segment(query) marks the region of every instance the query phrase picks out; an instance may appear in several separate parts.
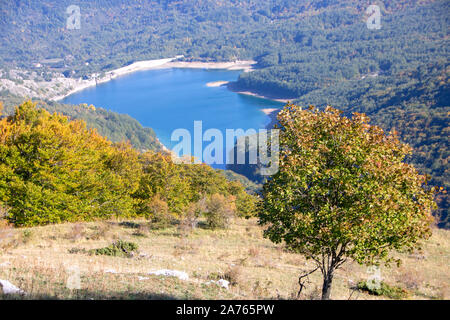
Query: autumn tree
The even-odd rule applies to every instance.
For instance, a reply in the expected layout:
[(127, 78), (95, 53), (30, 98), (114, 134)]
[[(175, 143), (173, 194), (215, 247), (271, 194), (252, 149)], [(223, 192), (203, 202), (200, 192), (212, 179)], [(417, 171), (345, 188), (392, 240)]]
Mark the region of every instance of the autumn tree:
[(169, 211), (176, 214), (177, 216), (181, 216), (188, 205), (192, 196), (189, 182), (183, 178), (182, 171), (182, 167), (177, 165), (172, 162), (170, 155), (151, 152), (147, 152), (139, 156), (143, 170), (140, 179), (139, 187), (133, 195), (136, 201), (136, 209), (138, 214), (150, 217), (154, 215), (149, 208), (154, 206), (155, 199), (167, 203)]
[(94, 130), (87, 129), (84, 121), (72, 121), (58, 113), (52, 114), (43, 109), (38, 108), (30, 100), (17, 107), (13, 115), (0, 120), (0, 203), (10, 207), (8, 219), (17, 226), (29, 226), (70, 221), (90, 220), (98, 218), (108, 219), (114, 216), (129, 217), (134, 215), (133, 200), (130, 195), (138, 186), (140, 170), (137, 160), (139, 154), (127, 143), (113, 144)]
[(98, 134), (95, 129), (89, 129), (84, 121), (77, 120), (72, 121), (67, 117), (57, 113), (50, 113), (29, 100), (17, 107), (13, 115), (0, 118), (0, 208), (8, 208), (6, 218), (16, 226), (30, 226), (64, 222), (85, 221), (97, 219), (109, 219), (115, 217), (126, 218), (141, 216), (154, 219), (168, 217), (183, 218), (190, 205), (208, 196), (219, 194), (234, 203), (240, 216), (251, 216), (254, 209), (255, 197), (246, 193), (240, 182), (229, 182), (224, 175), (204, 164), (195, 165), (175, 164), (169, 153), (139, 152), (127, 142), (114, 143)]
[(248, 217), (254, 215), (255, 207), (256, 197), (246, 193), (244, 188), (241, 183), (234, 181), (228, 181), (226, 177), (209, 166), (205, 164), (175, 164), (169, 154), (165, 154), (152, 152), (145, 152), (138, 157), (143, 170), (140, 179), (139, 187), (133, 195), (136, 202), (136, 209), (139, 215), (143, 215), (149, 217), (153, 215), (152, 210), (149, 210), (149, 206), (153, 206), (154, 198), (157, 197), (158, 201), (163, 201), (167, 203), (170, 212), (181, 218), (189, 211), (189, 206), (199, 201), (205, 197), (217, 194), (225, 196), (234, 196), (236, 208), (238, 215)]
[[(417, 247), (419, 240), (428, 238), (431, 234), (432, 210), (435, 206), (433, 195), (436, 189), (427, 187), (427, 178), (419, 174), (415, 168), (403, 160), (413, 151), (409, 146), (400, 142), (394, 134), (386, 135), (381, 128), (369, 124), (369, 119), (363, 114), (354, 113), (352, 118), (343, 117), (339, 110), (328, 107), (323, 112), (311, 107), (307, 111), (289, 103), (278, 115), (280, 134), (280, 169), (264, 186), (259, 211), (260, 223), (268, 226), (264, 235), (276, 243), (284, 241), (288, 247), (312, 260), (323, 275), (322, 299), (329, 299), (333, 277), (336, 270), (350, 258), (361, 264), (371, 265), (392, 262), (391, 250), (410, 251)], [(301, 293), (303, 274), (299, 280)]]

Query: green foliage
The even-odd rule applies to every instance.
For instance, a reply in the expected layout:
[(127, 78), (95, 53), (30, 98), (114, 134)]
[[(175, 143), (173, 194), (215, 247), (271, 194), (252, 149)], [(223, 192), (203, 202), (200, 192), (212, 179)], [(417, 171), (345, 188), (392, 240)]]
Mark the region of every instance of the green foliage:
[(379, 286), (374, 286), (369, 284), (365, 281), (361, 281), (356, 285), (359, 290), (368, 292), (370, 294), (380, 296), (384, 296), (393, 299), (403, 299), (407, 298), (409, 294), (408, 291), (399, 287), (391, 286), (386, 283), (382, 281), (381, 281)]
[(130, 143), (135, 149), (145, 151), (162, 151), (162, 146), (159, 142), (153, 129), (144, 127), (135, 119), (126, 114), (121, 114), (101, 108), (96, 108), (92, 105), (88, 107), (86, 104), (74, 105), (68, 105), (55, 102), (36, 101), (39, 108), (43, 108), (52, 113), (60, 113), (72, 120), (83, 120), (86, 124), (87, 128), (94, 129), (102, 136), (106, 137), (111, 141), (117, 143), (126, 141)]
[(98, 255), (103, 255), (119, 257), (131, 257), (133, 253), (133, 252), (138, 250), (138, 246), (136, 243), (123, 241), (122, 240), (118, 240), (107, 247), (89, 250), (90, 255), (91, 254)]
[(96, 129), (98, 133), (113, 142), (121, 142), (126, 141), (130, 143), (135, 149), (139, 150), (162, 151), (162, 146), (159, 142), (153, 129), (144, 127), (135, 119), (126, 114), (121, 114), (100, 108), (87, 108), (82, 105), (68, 105), (55, 102), (42, 103), (42, 107), (52, 113), (57, 112), (67, 116), (71, 119), (85, 121), (88, 128)]
[(141, 176), (140, 187), (134, 194), (137, 203), (138, 213), (149, 217), (155, 215), (155, 211), (152, 207), (157, 199), (157, 202), (164, 201), (167, 205), (168, 211), (181, 219), (188, 209), (191, 203), (196, 203), (204, 197), (219, 194), (226, 196), (230, 195), (238, 197), (239, 201), (239, 213), (244, 216), (253, 214), (252, 201), (255, 201), (253, 196), (247, 194), (244, 188), (239, 182), (233, 181), (229, 182), (223, 175), (205, 164), (177, 164), (173, 163), (169, 155), (157, 153), (145, 153), (141, 155), (141, 161), (143, 165), (143, 175)]
[(251, 194), (255, 194), (261, 190), (262, 188), (262, 184), (258, 184), (254, 182), (245, 176), (235, 172), (235, 171), (228, 170), (216, 169), (217, 171), (221, 173), (230, 181), (237, 181), (242, 184), (245, 188), (246, 191)]
[(137, 213), (148, 217), (156, 213), (157, 209), (151, 208), (157, 198), (167, 204), (168, 211), (175, 213), (177, 215), (181, 215), (188, 204), (191, 194), (189, 187), (188, 181), (182, 178), (182, 169), (171, 161), (171, 157), (167, 154), (153, 153), (148, 152), (140, 155), (140, 161), (143, 166), (143, 171), (140, 178), (139, 187), (133, 194), (137, 205)]
[[(172, 57), (182, 53), (187, 60), (228, 61), (239, 59), (255, 59), (259, 64), (254, 72), (242, 73), (237, 82), (230, 85), (234, 90), (251, 91), (267, 96), (292, 99), (299, 105), (313, 104), (317, 106), (336, 105), (343, 106), (346, 113), (358, 112), (367, 114), (375, 124), (388, 131), (396, 127), (402, 140), (418, 150), (411, 160), (423, 172), (432, 175), (431, 184), (448, 188), (448, 111), (448, 48), (449, 2), (444, 0), (430, 1), (381, 0), (376, 2), (381, 8), (381, 30), (369, 30), (366, 25), (368, 3), (348, 0), (333, 1), (291, 0), (255, 1), (251, 0), (216, 2), (208, 0), (148, 1), (144, 3), (132, 1), (98, 0), (80, 5), (82, 16), (81, 30), (68, 30), (62, 27), (67, 18), (65, 1), (44, 0), (36, 3), (4, 3), (0, 20), (0, 30), (8, 30), (0, 36), (0, 65), (4, 71), (1, 78), (10, 79), (9, 69), (19, 67), (35, 71), (41, 78), (48, 78), (48, 71), (58, 71), (73, 78), (88, 77), (95, 73), (102, 73), (141, 60)], [(123, 126), (107, 115), (86, 110), (80, 113), (90, 128), (95, 127), (113, 142), (128, 140), (138, 149), (156, 150), (157, 144), (145, 131), (131, 123)], [(448, 195), (442, 195), (438, 198), (440, 226), (448, 225)], [(240, 171), (261, 184), (261, 180), (251, 166)], [(39, 61), (43, 66), (37, 70), (33, 65)]]
[(214, 194), (207, 200), (206, 207), (206, 211), (204, 214), (206, 218), (207, 224), (211, 229), (223, 229), (228, 227), (230, 219), (235, 213), (235, 207), (233, 199), (227, 198), (225, 196), (218, 194)]
[(382, 129), (368, 124), (368, 118), (363, 114), (355, 113), (352, 118), (342, 117), (339, 111), (330, 107), (322, 112), (312, 107), (305, 111), (294, 105), (287, 105), (278, 115), (280, 130), (280, 170), (263, 187), (263, 199), (260, 206), (260, 223), (269, 225), (264, 234), (274, 242), (285, 241), (288, 247), (305, 255), (316, 262), (324, 275), (324, 296), (329, 293), (333, 272), (349, 257), (362, 264), (373, 264), (383, 260), (387, 262), (391, 260), (388, 254), (392, 250), (414, 250), (419, 240), (428, 238), (431, 234), (430, 225), (432, 221), (431, 211), (436, 207), (433, 198), (436, 189), (426, 187), (427, 178), (419, 174), (413, 166), (404, 162), (405, 156), (411, 153), (411, 148), (397, 139), (395, 135), (386, 135)]
[(128, 193), (137, 188), (136, 178), (139, 173), (139, 166), (128, 166), (137, 159), (137, 155), (129, 145), (123, 144), (114, 145), (92, 130), (87, 129), (84, 123), (79, 121), (69, 122), (67, 118), (58, 114), (51, 114), (42, 109), (38, 109), (30, 102), (26, 102), (17, 108), (15, 114), (1, 120), (0, 125), (1, 132), (0, 141), (0, 201), (11, 207), (8, 218), (17, 226), (29, 226), (67, 221), (88, 220), (96, 218), (107, 218), (113, 216), (132, 216), (133, 202)]
[[(157, 139), (156, 135), (151, 128), (145, 128), (136, 120), (125, 114), (119, 114), (115, 112), (106, 110), (102, 108), (89, 107), (85, 104), (77, 105), (69, 105), (51, 101), (47, 102), (39, 100), (35, 100), (36, 106), (44, 109), (52, 113), (58, 112), (72, 120), (83, 120), (86, 124), (87, 128), (96, 129), (99, 134), (106, 137), (113, 142), (120, 142), (127, 141), (135, 148), (139, 150), (162, 151), (162, 146)], [(23, 98), (9, 95), (0, 97), (1, 100), (5, 101), (5, 106), (4, 115), (12, 115), (15, 111), (15, 105), (19, 105), (23, 102)]]
[(255, 216), (257, 209), (258, 198), (249, 194), (241, 192), (237, 195), (235, 200), (236, 210), (237, 215), (241, 217), (249, 218)]
[[(391, 76), (380, 76), (376, 78), (369, 78), (351, 83), (343, 82), (321, 90), (309, 93), (296, 101), (301, 104), (311, 103), (323, 107), (329, 103), (346, 106), (342, 109), (347, 116), (354, 112), (362, 112), (368, 115), (374, 124), (378, 125), (387, 131), (396, 130), (400, 140), (409, 144), (413, 147), (414, 151), (412, 155), (408, 156), (407, 161), (415, 165), (422, 173), (430, 175), (430, 184), (449, 190), (450, 173), (448, 169), (449, 155), (448, 145), (449, 115), (450, 110), (449, 101), (449, 66), (445, 60), (439, 60), (417, 68), (413, 67)], [(436, 198), (439, 208), (435, 213), (440, 227), (449, 227), (448, 213), (449, 195), (443, 193)]]
[(96, 130), (88, 129), (83, 121), (72, 121), (60, 114), (52, 114), (28, 101), (17, 107), (15, 114), (0, 119), (0, 204), (9, 208), (7, 219), (17, 226), (30, 226), (69, 221), (86, 221), (116, 217), (126, 218), (138, 215), (157, 220), (181, 218), (190, 204), (198, 201), (201, 197), (217, 193), (225, 195), (238, 195), (243, 209), (249, 215), (249, 205), (244, 204), (252, 200), (240, 183), (227, 181), (225, 177), (206, 165), (175, 165), (169, 155), (151, 152), (139, 153), (127, 143), (112, 143), (98, 134)]

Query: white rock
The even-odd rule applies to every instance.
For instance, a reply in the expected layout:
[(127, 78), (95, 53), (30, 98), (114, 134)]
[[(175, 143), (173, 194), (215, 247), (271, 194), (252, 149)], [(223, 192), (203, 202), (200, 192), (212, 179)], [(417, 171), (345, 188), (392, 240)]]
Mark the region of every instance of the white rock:
[(103, 272), (108, 273), (116, 274), (119, 273), (115, 270), (113, 269), (108, 269)]
[(4, 263), (0, 263), (0, 267), (6, 267), (10, 265), (10, 262), (2, 262)]
[(141, 281), (148, 280), (149, 278), (148, 277), (144, 277), (138, 276), (138, 280)]
[(162, 269), (160, 270), (149, 272), (149, 274), (156, 275), (170, 276), (179, 278), (181, 280), (188, 280), (189, 278), (188, 274), (186, 272), (174, 270)]
[(229, 281), (222, 279), (221, 279), (217, 281), (217, 284), (226, 289), (229, 289)]
[(13, 284), (6, 280), (1, 280), (0, 278), (0, 287), (2, 290), (3, 294), (18, 294), (25, 295), (26, 293), (22, 290), (15, 286)]

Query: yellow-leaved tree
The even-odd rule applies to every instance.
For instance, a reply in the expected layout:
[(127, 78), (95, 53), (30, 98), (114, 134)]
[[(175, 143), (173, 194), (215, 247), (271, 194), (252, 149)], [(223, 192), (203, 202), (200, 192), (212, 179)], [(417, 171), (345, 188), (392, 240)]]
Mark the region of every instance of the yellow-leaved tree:
[(46, 110), (37, 108), (32, 102), (28, 101), (17, 107), (14, 115), (0, 119), (0, 201), (10, 207), (9, 220), (17, 226), (28, 226), (68, 221), (91, 220), (97, 218), (107, 218), (111, 216), (131, 216), (133, 212), (133, 200), (129, 194), (138, 187), (138, 176), (140, 171), (137, 152), (127, 144), (113, 144), (98, 134), (95, 130), (87, 129), (83, 121), (71, 121), (66, 117), (59, 114), (50, 114)]

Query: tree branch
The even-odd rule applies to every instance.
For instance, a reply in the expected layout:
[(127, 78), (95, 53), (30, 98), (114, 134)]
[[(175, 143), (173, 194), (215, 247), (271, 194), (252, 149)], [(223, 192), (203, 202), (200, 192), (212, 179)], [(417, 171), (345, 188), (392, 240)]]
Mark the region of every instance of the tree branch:
[[(297, 295), (297, 299), (300, 297), (301, 293), (305, 286), (306, 282), (308, 282), (308, 276), (313, 273), (320, 268), (319, 267), (318, 265), (314, 270), (310, 271), (305, 274), (299, 276), (299, 281), (298, 279), (299, 286), (299, 290)], [(302, 279), (307, 278), (304, 280)]]

